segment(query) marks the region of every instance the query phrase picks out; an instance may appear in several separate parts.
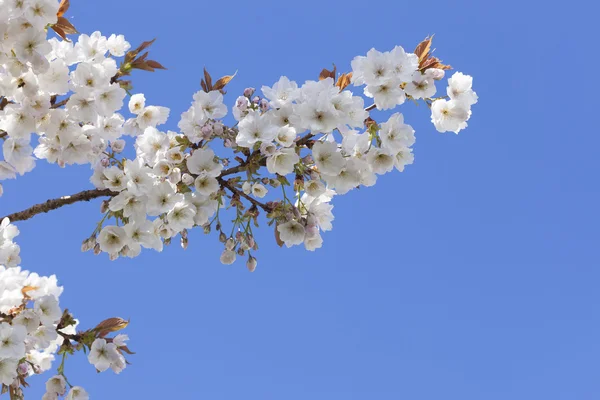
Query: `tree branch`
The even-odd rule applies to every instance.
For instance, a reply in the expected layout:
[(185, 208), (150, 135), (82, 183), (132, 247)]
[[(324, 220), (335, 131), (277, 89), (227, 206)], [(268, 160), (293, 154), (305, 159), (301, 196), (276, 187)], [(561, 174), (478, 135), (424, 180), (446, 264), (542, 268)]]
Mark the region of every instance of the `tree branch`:
[(265, 212), (269, 213), (274, 210), (268, 205), (260, 202), (243, 192), (239, 190), (230, 182), (219, 177), (217, 179), (222, 187), (225, 187), (233, 193), (244, 198), (254, 205), (263, 209)]
[(113, 196), (119, 194), (108, 189), (95, 189), (93, 190), (88, 190), (77, 193), (70, 196), (64, 196), (60, 198), (48, 200), (46, 202), (35, 205), (25, 210), (1, 217), (0, 221), (5, 218), (9, 218), (11, 222), (28, 220), (38, 214), (47, 212), (81, 201), (89, 201), (98, 197)]

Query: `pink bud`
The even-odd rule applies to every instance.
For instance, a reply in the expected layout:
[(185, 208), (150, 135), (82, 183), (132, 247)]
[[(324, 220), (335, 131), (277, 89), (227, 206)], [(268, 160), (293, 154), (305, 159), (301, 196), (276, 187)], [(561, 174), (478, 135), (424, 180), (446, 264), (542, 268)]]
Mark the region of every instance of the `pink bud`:
[(218, 121), (214, 123), (213, 127), (213, 131), (215, 135), (222, 135), (224, 130), (224, 127), (222, 122)]
[(18, 365), (18, 369), (17, 370), (20, 375), (27, 375), (29, 371), (29, 364), (25, 363), (22, 363)]
[(205, 140), (209, 140), (211, 137), (213, 132), (213, 128), (208, 123), (201, 128), (202, 135)]
[(246, 264), (247, 267), (250, 272), (254, 272), (256, 268), (257, 264), (257, 262), (256, 258), (250, 255)]
[(120, 153), (124, 150), (125, 144), (126, 144), (124, 140), (120, 139), (118, 140), (116, 140), (111, 143), (111, 149), (112, 149), (114, 153)]
[(194, 179), (190, 174), (186, 173), (184, 173), (181, 178), (182, 182), (186, 185), (190, 185), (194, 183)]
[(261, 111), (266, 112), (268, 110), (269, 106), (269, 104), (267, 100), (263, 98), (260, 102), (259, 105)]
[(255, 90), (255, 88), (249, 87), (245, 89), (243, 93), (244, 95), (245, 96), (249, 98), (254, 94)]
[(228, 238), (225, 244), (226, 249), (230, 251), (234, 249), (236, 244), (235, 240), (232, 238)]

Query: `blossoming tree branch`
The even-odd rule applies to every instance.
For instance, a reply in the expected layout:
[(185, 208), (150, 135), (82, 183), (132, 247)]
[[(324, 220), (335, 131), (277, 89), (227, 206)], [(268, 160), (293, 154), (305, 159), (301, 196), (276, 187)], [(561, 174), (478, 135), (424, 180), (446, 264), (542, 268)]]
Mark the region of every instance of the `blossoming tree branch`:
[[(448, 79), (445, 93), (437, 94), (436, 81), (442, 81), (450, 67), (432, 55), (432, 37), (425, 39), (411, 53), (398, 46), (384, 53), (373, 49), (364, 56), (355, 57), (347, 73), (324, 69), (317, 80), (309, 80), (300, 85), (284, 76), (271, 86), (245, 89), (228, 108), (224, 102), (225, 89), (233, 75), (214, 79), (205, 69), (201, 84), (188, 110), (180, 115), (177, 132), (160, 130), (170, 116), (169, 108), (147, 104), (143, 94), (135, 93), (129, 78), (134, 70), (153, 71), (164, 67), (149, 57), (150, 40), (133, 49), (123, 35), (79, 34), (66, 17), (70, 0), (0, 0), (0, 135), (3, 159), (0, 163), (0, 180), (14, 179), (31, 171), (40, 159), (57, 165), (90, 164), (90, 182), (80, 192), (27, 207), (5, 216), (0, 226), (0, 384), (11, 399), (23, 399), (28, 377), (56, 368), (56, 373), (47, 381), (45, 399), (89, 399), (85, 389), (68, 381), (65, 361), (82, 349), (98, 372), (110, 369), (119, 374), (127, 364), (127, 334), (115, 334), (129, 323), (119, 318), (110, 318), (86, 330), (79, 329), (78, 320), (59, 305), (60, 287), (55, 276), (45, 277), (20, 269), (20, 249), (13, 239), (20, 233), (14, 223), (78, 202), (102, 198), (98, 223), (83, 241), (82, 250), (107, 254), (110, 259), (137, 256), (144, 248), (158, 251), (175, 240), (188, 247), (188, 231), (196, 228), (216, 235), (223, 248), (220, 262), (230, 265), (243, 256), (250, 271), (256, 270), (258, 245), (253, 232), (262, 224), (269, 225), (279, 246), (303, 246), (311, 252), (323, 246), (322, 233), (332, 229), (334, 198), (361, 186), (374, 186), (378, 176), (413, 164), (414, 131), (399, 111), (383, 122), (371, 114), (377, 110), (392, 110), (406, 103), (424, 103), (431, 109), (431, 121), (438, 132), (458, 132), (465, 128), (477, 99), (470, 76), (457, 72)], [(230, 111), (236, 122), (231, 126), (222, 121)]]

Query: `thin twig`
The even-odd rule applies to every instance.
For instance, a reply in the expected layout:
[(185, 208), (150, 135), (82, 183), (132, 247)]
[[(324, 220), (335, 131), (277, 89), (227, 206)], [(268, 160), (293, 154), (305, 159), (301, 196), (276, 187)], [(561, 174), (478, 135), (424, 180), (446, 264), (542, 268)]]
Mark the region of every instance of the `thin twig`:
[(230, 182), (219, 177), (218, 180), (221, 186), (228, 189), (233, 193), (245, 198), (251, 203), (256, 206), (262, 208), (265, 212), (269, 213), (272, 211), (272, 207), (258, 201), (252, 197), (241, 191), (236, 188)]
[(37, 204), (22, 211), (11, 214), (0, 218), (0, 221), (5, 218), (9, 218), (11, 222), (28, 220), (38, 214), (47, 212), (81, 201), (89, 201), (96, 198), (108, 196), (114, 196), (119, 194), (108, 189), (96, 189), (92, 190), (88, 190), (80, 192), (70, 196), (65, 196), (55, 199), (50, 199), (43, 203)]

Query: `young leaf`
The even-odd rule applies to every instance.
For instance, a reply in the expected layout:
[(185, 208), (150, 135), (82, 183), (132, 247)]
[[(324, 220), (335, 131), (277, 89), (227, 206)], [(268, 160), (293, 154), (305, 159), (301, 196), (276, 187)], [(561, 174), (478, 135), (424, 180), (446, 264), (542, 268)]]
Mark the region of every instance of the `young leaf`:
[(352, 76), (352, 72), (348, 73), (347, 73), (340, 75), (336, 84), (340, 89), (340, 91), (342, 91), (350, 84)]
[(322, 70), (319, 76), (319, 80), (323, 80), (328, 78), (332, 78), (335, 82), (336, 72), (336, 67), (334, 63), (333, 66), (333, 70), (329, 71), (330, 70), (324, 69)]
[(57, 17), (62, 17), (68, 10), (70, 6), (70, 0), (62, 0), (59, 5), (59, 8), (57, 13)]
[(237, 72), (232, 75), (228, 76), (225, 76), (216, 81), (213, 87), (213, 90), (220, 90), (222, 89), (236, 76)]

